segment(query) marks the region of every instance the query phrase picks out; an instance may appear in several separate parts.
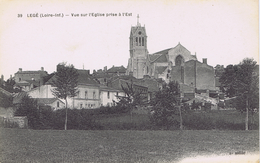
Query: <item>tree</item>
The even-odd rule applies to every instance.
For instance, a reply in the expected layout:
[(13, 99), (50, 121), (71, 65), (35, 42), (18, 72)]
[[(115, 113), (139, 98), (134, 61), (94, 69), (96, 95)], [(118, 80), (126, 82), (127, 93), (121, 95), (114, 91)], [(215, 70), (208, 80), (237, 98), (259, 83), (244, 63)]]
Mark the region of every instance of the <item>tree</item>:
[(56, 87), (52, 90), (53, 95), (58, 98), (64, 99), (65, 101), (65, 107), (66, 111), (65, 118), (65, 122), (64, 129), (67, 130), (67, 109), (68, 111), (67, 104), (67, 98), (75, 97), (77, 92), (78, 78), (79, 75), (77, 70), (75, 69), (73, 65), (66, 65), (66, 63), (62, 63), (58, 65), (57, 71), (55, 75), (55, 80), (52, 81), (52, 86)]
[(225, 93), (228, 97), (237, 97), (236, 104), (237, 109), (242, 110), (246, 110), (245, 129), (248, 130), (248, 113), (251, 108), (252, 111), (253, 107), (258, 107), (259, 103), (259, 75), (260, 74), (256, 73), (257, 69), (256, 63), (257, 62), (252, 59), (248, 58), (245, 58), (244, 60), (237, 65), (230, 65), (225, 68), (225, 70), (220, 79), (220, 81), (224, 89)]
[(15, 111), (14, 115), (17, 116), (27, 116), (28, 120), (28, 126), (34, 129), (37, 129), (39, 125), (39, 118), (40, 116), (38, 108), (37, 101), (31, 98), (27, 95), (26, 95), (21, 99), (21, 103), (20, 105)]
[(120, 96), (118, 95), (117, 97), (119, 101), (117, 102), (117, 106), (124, 108), (128, 110), (130, 110), (131, 116), (131, 122), (132, 120), (132, 110), (138, 106), (141, 106), (146, 104), (147, 102), (147, 94), (141, 89), (134, 89), (133, 84), (134, 83), (130, 83), (126, 82), (126, 85), (121, 85), (121, 87), (124, 92), (126, 96)]
[(180, 129), (183, 129), (182, 121), (181, 106), (180, 87), (178, 82), (176, 81), (172, 81), (162, 87), (162, 89), (156, 92), (155, 97), (151, 102), (152, 105), (154, 109), (153, 119), (157, 125), (166, 125), (167, 129), (175, 121), (173, 116), (179, 113), (180, 121)]
[(2, 92), (0, 92), (0, 106), (6, 108), (11, 107), (13, 104), (13, 97), (11, 96), (9, 96), (5, 94)]

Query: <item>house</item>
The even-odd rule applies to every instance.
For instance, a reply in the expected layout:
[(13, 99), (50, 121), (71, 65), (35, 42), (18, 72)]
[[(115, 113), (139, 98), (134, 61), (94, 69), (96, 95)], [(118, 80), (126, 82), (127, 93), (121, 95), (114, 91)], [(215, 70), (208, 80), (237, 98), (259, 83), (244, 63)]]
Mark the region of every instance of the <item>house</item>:
[(46, 71), (45, 72), (43, 67), (41, 67), (41, 70), (37, 71), (23, 71), (22, 68), (19, 68), (19, 70), (16, 74), (15, 72), (15, 76), (14, 78), (16, 83), (20, 82), (21, 81), (29, 80), (42, 81), (43, 77), (47, 76), (49, 74)]
[[(79, 109), (84, 108), (96, 108), (100, 107), (99, 90), (99, 83), (93, 79), (93, 77), (89, 74), (89, 70), (81, 70), (79, 69), (77, 70), (79, 75), (78, 79), (77, 94), (75, 97), (70, 98), (69, 97), (67, 101), (68, 103), (68, 107), (71, 108), (75, 108)], [(54, 80), (56, 80), (56, 75), (55, 75), (45, 83), (45, 85), (49, 85), (46, 91), (45, 89), (45, 92), (49, 92), (44, 94), (49, 95), (50, 95), (51, 89), (53, 89), (53, 87), (51, 86)], [(57, 69), (59, 65), (58, 64)]]
[(121, 76), (126, 74), (126, 68), (124, 66), (120, 66), (118, 67), (114, 66), (107, 70), (107, 66), (105, 66), (103, 70), (101, 69), (100, 69), (96, 71), (94, 70), (92, 75), (98, 82), (99, 80), (99, 83), (103, 85), (107, 85), (108, 81), (112, 78), (116, 76)]
[(118, 100), (117, 96), (125, 96), (125, 94), (122, 90), (102, 85), (100, 85), (100, 102), (102, 106), (111, 106), (115, 105)]
[(130, 75), (127, 75), (123, 76), (118, 76), (112, 79), (108, 84), (108, 86), (123, 91), (123, 88), (129, 89), (127, 88), (132, 87), (134, 92), (136, 92), (140, 93), (142, 97), (143, 97), (145, 101), (148, 101), (149, 97), (148, 92), (148, 87), (144, 86), (137, 82), (136, 78)]
[(36, 98), (37, 102), (39, 106), (50, 106), (53, 110), (62, 109), (60, 108), (65, 108), (65, 103), (61, 100), (57, 98)]
[(29, 91), (34, 88), (38, 87), (40, 85), (40, 81), (30, 80), (23, 80), (25, 81), (20, 81), (14, 84), (14, 89), (18, 89), (22, 91)]
[(118, 67), (115, 66), (111, 67), (111, 68), (107, 70), (107, 74), (114, 76), (117, 76), (126, 75), (126, 68), (124, 66), (120, 66)]

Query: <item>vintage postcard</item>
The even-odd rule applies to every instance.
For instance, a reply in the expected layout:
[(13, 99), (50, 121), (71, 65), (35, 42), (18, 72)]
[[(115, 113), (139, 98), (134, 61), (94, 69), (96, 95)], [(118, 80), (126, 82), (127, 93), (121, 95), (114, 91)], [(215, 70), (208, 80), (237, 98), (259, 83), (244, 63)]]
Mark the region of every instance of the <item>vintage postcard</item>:
[[(249, 102), (242, 104), (251, 108), (252, 114), (247, 115), (246, 123), (249, 123), (249, 131), (244, 131), (245, 115), (245, 108), (240, 110), (232, 106), (225, 101), (236, 98), (242, 94), (231, 95), (223, 91), (219, 83), (222, 73), (228, 65), (239, 65), (246, 58), (259, 66), (259, 1), (255, 0), (143, 0), (139, 1), (123, 0), (40, 0), (36, 1), (28, 0), (1, 0), (0, 5), (0, 60), (1, 90), (3, 97), (12, 96), (16, 101), (11, 105), (19, 109), (22, 92), (39, 101), (55, 110), (66, 106), (66, 127), (68, 121), (68, 131), (63, 131), (63, 120), (62, 129), (54, 125), (60, 123), (55, 121), (53, 117), (64, 114), (58, 111), (44, 114), (40, 111), (33, 120), (28, 117), (29, 129), (1, 128), (0, 162), (185, 162), (228, 162), (259, 161), (259, 124), (258, 107), (253, 106), (253, 97), (243, 92)], [(180, 100), (174, 104), (177, 113), (173, 119), (169, 122), (167, 117), (165, 122), (158, 121), (157, 111), (149, 108), (155, 107), (151, 101), (155, 101), (156, 92), (163, 89), (163, 85), (177, 80), (180, 84)], [(67, 102), (67, 97), (57, 96), (49, 89), (54, 86), (52, 81), (57, 79), (58, 65), (72, 65), (79, 71), (78, 90)], [(137, 90), (141, 90), (149, 102), (139, 110), (140, 105), (131, 103), (131, 113), (110, 114), (111, 110), (97, 113), (77, 113), (73, 109), (93, 110), (105, 107), (113, 108), (123, 99), (120, 95), (127, 97), (131, 91), (129, 83)], [(8, 117), (25, 114), (2, 109), (1, 117), (4, 123), (9, 123)], [(218, 115), (205, 111), (208, 105), (213, 112), (219, 111)], [(259, 67), (254, 70), (254, 75), (259, 77)], [(122, 82), (128, 83), (128, 92), (123, 87)], [(48, 120), (36, 121), (46, 115)], [(206, 118), (215, 115), (214, 122)], [(7, 99), (3, 108), (10, 107)], [(73, 126), (69, 124), (76, 121), (81, 123)], [(70, 113), (67, 120), (67, 105)], [(189, 108), (192, 112), (185, 111), (185, 106)], [(12, 88), (6, 87), (13, 81)], [(137, 98), (134, 93), (130, 100)], [(227, 116), (231, 115), (238, 118), (233, 119)], [(88, 123), (87, 127), (82, 127), (84, 123)], [(224, 122), (225, 118), (233, 121)], [(199, 120), (192, 122), (196, 116)], [(158, 127), (162, 123), (168, 125)], [(204, 126), (209, 123), (209, 127)]]

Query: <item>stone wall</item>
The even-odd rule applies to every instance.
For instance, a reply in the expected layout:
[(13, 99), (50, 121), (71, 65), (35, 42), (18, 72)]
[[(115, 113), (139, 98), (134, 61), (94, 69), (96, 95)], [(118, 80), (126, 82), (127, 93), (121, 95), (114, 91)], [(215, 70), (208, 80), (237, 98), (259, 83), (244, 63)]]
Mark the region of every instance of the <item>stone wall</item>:
[(1, 125), (6, 128), (20, 128), (24, 129), (28, 128), (28, 120), (26, 116), (16, 116), (12, 117), (6, 117), (8, 118), (2, 117), (1, 120)]

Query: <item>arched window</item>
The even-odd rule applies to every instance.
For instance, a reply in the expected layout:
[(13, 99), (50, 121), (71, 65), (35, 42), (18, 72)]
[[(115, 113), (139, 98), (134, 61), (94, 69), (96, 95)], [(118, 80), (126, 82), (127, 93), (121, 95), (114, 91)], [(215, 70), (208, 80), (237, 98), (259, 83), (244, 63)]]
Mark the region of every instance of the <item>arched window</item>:
[(180, 55), (178, 55), (175, 60), (175, 66), (179, 66), (183, 65), (184, 61), (183, 57)]

